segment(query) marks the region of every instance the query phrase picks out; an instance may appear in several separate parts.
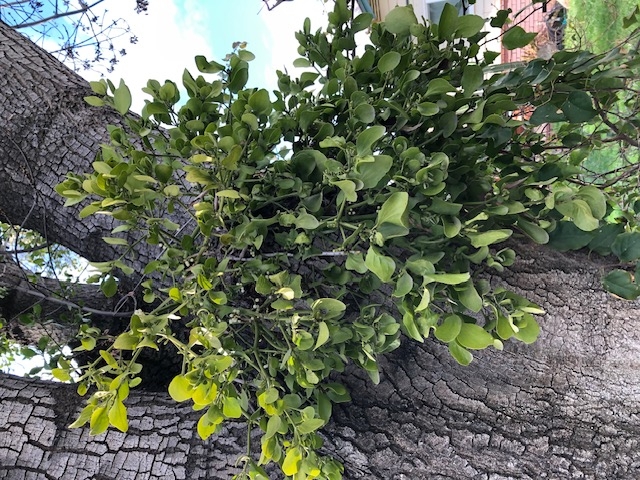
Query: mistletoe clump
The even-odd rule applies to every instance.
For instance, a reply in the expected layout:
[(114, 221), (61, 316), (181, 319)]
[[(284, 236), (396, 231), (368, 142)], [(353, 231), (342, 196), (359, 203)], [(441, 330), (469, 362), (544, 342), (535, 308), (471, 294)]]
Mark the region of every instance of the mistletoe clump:
[[(122, 247), (122, 257), (98, 265), (105, 295), (116, 294), (116, 272), (134, 274), (126, 259), (138, 241), (160, 246), (161, 253), (142, 272), (145, 304), (131, 318), (129, 328), (114, 339), (80, 375), (79, 393), (97, 387), (74, 427), (89, 422), (93, 433), (102, 433), (110, 424), (124, 431), (128, 428), (125, 402), (130, 388), (140, 383), (140, 352), (170, 342), (182, 356), (182, 372), (171, 381), (168, 392), (178, 402), (187, 401), (203, 413), (196, 427), (203, 440), (218, 431), (223, 420), (244, 418), (250, 429), (262, 429), (261, 456), (253, 459), (249, 445), (243, 472), (251, 478), (267, 478), (262, 466), (275, 461), (287, 477), (339, 479), (343, 468), (336, 460), (317, 454), (322, 442), (318, 432), (330, 420), (333, 403), (349, 401), (349, 393), (336, 377), (351, 361), (379, 382), (378, 357), (399, 347), (401, 334), (421, 343), (433, 334), (463, 366), (471, 362), (473, 349), (500, 348), (509, 339), (532, 343), (540, 331), (534, 315), (543, 311), (518, 294), (490, 286), (481, 273), (500, 272), (514, 262), (515, 252), (504, 244), (511, 237), (527, 237), (538, 243), (566, 241), (556, 232), (575, 230), (604, 245), (603, 239), (623, 233), (624, 225), (604, 226), (615, 206), (602, 187), (581, 181), (578, 167), (598, 132), (587, 138), (580, 128), (617, 100), (615, 90), (625, 84), (611, 59), (582, 52), (562, 52), (551, 60), (537, 60), (507, 73), (486, 74), (498, 54), (482, 50), (484, 19), (473, 15), (461, 16), (447, 3), (439, 25), (419, 23), (410, 7), (396, 8), (384, 22), (372, 24), (369, 13), (353, 18), (345, 0), (338, 0), (326, 30), (311, 31), (309, 19), (298, 36), (300, 57), (294, 65), (305, 70), (297, 78), (279, 71), (278, 91), (245, 88), (253, 55), (240, 45), (223, 64), (196, 56), (199, 77), (185, 71), (181, 83), (150, 81), (145, 91), (151, 96), (139, 117), (128, 114), (132, 99), (125, 83), (94, 82), (90, 105), (113, 107), (125, 117), (128, 128), (110, 127), (111, 145), (103, 145), (89, 174), (70, 174), (58, 190), (72, 204), (91, 199), (80, 215), (110, 215), (121, 223), (105, 241)], [(511, 49), (526, 45), (532, 37), (515, 26), (506, 38)], [(81, 349), (94, 350), (99, 332), (84, 328)], [(371, 42), (357, 55), (355, 33), (369, 29)], [(563, 126), (550, 136), (531, 126), (561, 121)], [(498, 26), (507, 19), (504, 11), (491, 25)], [(533, 111), (529, 121), (513, 113)], [(187, 100), (180, 103), (180, 88), (187, 92)]]

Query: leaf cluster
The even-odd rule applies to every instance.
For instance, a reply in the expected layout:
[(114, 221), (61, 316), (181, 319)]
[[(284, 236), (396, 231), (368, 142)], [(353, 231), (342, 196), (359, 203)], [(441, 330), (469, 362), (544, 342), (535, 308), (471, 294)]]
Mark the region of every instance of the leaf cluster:
[[(142, 348), (158, 348), (158, 343), (172, 343), (183, 357), (183, 370), (169, 385), (170, 396), (203, 412), (196, 428), (203, 439), (217, 432), (224, 420), (241, 418), (263, 431), (260, 458), (245, 457), (245, 473), (251, 478), (267, 478), (262, 465), (274, 461), (291, 478), (340, 478), (342, 466), (316, 452), (323, 442), (317, 432), (330, 420), (333, 403), (349, 401), (349, 393), (334, 377), (352, 361), (379, 382), (378, 357), (398, 347), (401, 333), (420, 343), (433, 334), (463, 366), (472, 361), (472, 351), (492, 347), (501, 350), (506, 339), (534, 342), (540, 330), (535, 316), (543, 311), (516, 293), (493, 287), (484, 278), (513, 264), (516, 255), (506, 242), (515, 237), (567, 247), (566, 229), (587, 234), (596, 250), (614, 236), (615, 253), (635, 259), (637, 233), (621, 233), (629, 227), (621, 222), (607, 225), (615, 204), (604, 189), (578, 182), (580, 157), (563, 149), (568, 145), (590, 148), (577, 128), (598, 116), (597, 105), (611, 104), (619, 78), (610, 57), (568, 51), (505, 73), (486, 73), (498, 54), (481, 50), (484, 20), (474, 15), (462, 17), (447, 3), (439, 26), (419, 23), (410, 7), (396, 8), (383, 23), (371, 24), (371, 15), (352, 16), (344, 0), (337, 1), (327, 30), (311, 31), (309, 19), (298, 34), (300, 76), (279, 72), (278, 91), (245, 88), (252, 54), (241, 47), (228, 56), (226, 65), (196, 57), (199, 73), (214, 75), (212, 80), (185, 71), (181, 83), (150, 81), (145, 90), (151, 97), (139, 118), (127, 114), (131, 101), (127, 86), (95, 81), (90, 104), (111, 106), (127, 117), (128, 127), (110, 127), (111, 145), (103, 145), (90, 174), (72, 174), (57, 188), (70, 205), (92, 198), (80, 215), (109, 215), (122, 222), (105, 241), (122, 248), (122, 258), (97, 265), (103, 276), (103, 291), (115, 294), (117, 268), (127, 273), (126, 256), (142, 240), (163, 250), (144, 270), (145, 307), (133, 314), (130, 325), (80, 378), (80, 394), (91, 385), (98, 387), (75, 426), (89, 422), (95, 434), (112, 425), (126, 431), (126, 409), (123, 404), (142, 367), (136, 360)], [(548, 134), (534, 127), (551, 122), (563, 122), (551, 148)], [(355, 33), (370, 28), (370, 43), (357, 55)], [(511, 47), (529, 39), (516, 31), (508, 36)], [(181, 89), (189, 98), (180, 103)]]

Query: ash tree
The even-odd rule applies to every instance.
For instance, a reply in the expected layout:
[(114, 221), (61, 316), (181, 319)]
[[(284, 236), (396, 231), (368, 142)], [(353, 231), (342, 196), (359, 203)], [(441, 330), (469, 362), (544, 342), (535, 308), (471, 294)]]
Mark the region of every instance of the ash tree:
[[(598, 411), (571, 416), (568, 401), (553, 394), (584, 390), (579, 364), (566, 363), (566, 380), (559, 380), (541, 363), (518, 367), (514, 356), (545, 350), (533, 344), (542, 333), (538, 320), (547, 308), (560, 311), (550, 296), (545, 298), (509, 274), (540, 276), (555, 263), (591, 276), (575, 283), (575, 291), (620, 306), (592, 282), (602, 269), (602, 286), (618, 297), (634, 300), (640, 292), (633, 273), (640, 249), (636, 220), (637, 192), (630, 186), (637, 174), (637, 161), (596, 173), (588, 162), (592, 151), (614, 143), (637, 148), (637, 30), (620, 47), (602, 55), (570, 50), (502, 73), (490, 73), (497, 54), (482, 50), (484, 19), (445, 6), (439, 25), (419, 23), (410, 7), (395, 8), (383, 22), (372, 24), (370, 14), (353, 15), (345, 0), (337, 0), (326, 30), (312, 31), (308, 19), (298, 34), (300, 75), (279, 72), (278, 90), (246, 89), (252, 53), (239, 47), (221, 63), (196, 56), (197, 75), (185, 70), (180, 84), (150, 80), (144, 91), (151, 96), (139, 116), (129, 113), (132, 95), (124, 82), (94, 81), (84, 101), (114, 119), (89, 171), (70, 171), (55, 189), (101, 237), (94, 281), (118, 309), (126, 300), (133, 308), (124, 321), (85, 319), (74, 344), (79, 366), (60, 355), (51, 373), (60, 380), (73, 382), (87, 403), (70, 426), (101, 436), (110, 428), (129, 431), (128, 408), (138, 389), (166, 387), (172, 400), (194, 409), (192, 425), (201, 439), (223, 443), (241, 421), (247, 427), (235, 478), (355, 478), (404, 474), (419, 478), (443, 478), (530, 478), (577, 473), (629, 478), (638, 460), (629, 442), (638, 428), (636, 421), (615, 431), (582, 432), (607, 415)], [(432, 436), (412, 444), (402, 441), (403, 422), (435, 436), (455, 438), (456, 430), (469, 430), (467, 456), (456, 448), (456, 461), (447, 462), (425, 453), (442, 450)], [(591, 358), (595, 345), (560, 319), (561, 341), (553, 346), (556, 358)], [(530, 396), (527, 409), (557, 412), (539, 426), (531, 416), (514, 433), (504, 426), (500, 397), (513, 412), (520, 396)], [(617, 260), (588, 269), (573, 254), (559, 255), (531, 244), (546, 245), (562, 253), (583, 248)], [(574, 329), (630, 347), (635, 340), (616, 329), (592, 332), (595, 315)], [(502, 36), (506, 48), (525, 47), (534, 37), (515, 25)], [(517, 468), (504, 459), (509, 440), (523, 447)], [(358, 414), (364, 416), (374, 447), (358, 441)], [(634, 383), (623, 383), (607, 400), (617, 407)], [(439, 403), (438, 409), (403, 418), (402, 411)], [(622, 408), (608, 420), (615, 426), (629, 419), (630, 409)], [(368, 29), (370, 42), (359, 52), (354, 35)], [(569, 314), (584, 297), (568, 289)], [(508, 13), (501, 11), (491, 26), (505, 27)], [(377, 411), (388, 401), (396, 423)], [(567, 454), (585, 450), (585, 459), (562, 460)], [(388, 378), (376, 395), (382, 363)], [(574, 433), (565, 447), (556, 430)], [(613, 450), (599, 452), (597, 445), (608, 440)], [(527, 376), (541, 380), (539, 396)], [(604, 369), (591, 377), (602, 383), (608, 372)], [(410, 465), (383, 460), (411, 457)], [(550, 280), (540, 289), (553, 294)], [(456, 395), (469, 400), (456, 407)]]

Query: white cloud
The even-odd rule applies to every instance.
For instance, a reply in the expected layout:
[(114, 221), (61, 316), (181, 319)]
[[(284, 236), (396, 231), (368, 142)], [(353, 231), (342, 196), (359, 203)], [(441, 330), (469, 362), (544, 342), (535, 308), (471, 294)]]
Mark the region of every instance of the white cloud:
[(322, 0), (298, 0), (282, 3), (269, 12), (265, 7), (259, 14), (266, 27), (263, 33), (263, 44), (269, 46), (269, 52), (271, 56), (271, 60), (264, 73), (265, 83), (274, 89), (277, 84), (276, 70), (283, 70), (286, 66), (291, 74), (293, 69), (292, 65), (293, 61), (300, 56), (297, 52), (298, 43), (295, 37), (295, 32), (301, 30), (305, 18), (310, 17), (312, 32), (326, 25), (327, 14), (333, 7), (332, 2), (326, 3)]
[[(196, 70), (193, 59), (197, 55), (213, 56), (205, 21), (201, 13), (202, 5), (198, 6), (195, 0), (182, 1), (182, 9), (178, 8), (179, 0), (163, 0), (151, 3), (147, 14), (136, 14), (133, 9), (133, 2), (109, 2), (109, 13), (115, 18), (123, 18), (129, 23), (132, 33), (139, 39), (136, 45), (126, 45), (127, 54), (120, 59), (113, 72), (107, 75), (115, 84), (122, 77), (131, 90), (134, 101), (133, 110), (139, 111), (147, 97), (141, 90), (149, 79), (155, 79), (162, 83), (168, 78), (180, 84), (184, 67), (192, 71)], [(88, 71), (85, 75), (89, 80), (94, 80), (97, 76)]]

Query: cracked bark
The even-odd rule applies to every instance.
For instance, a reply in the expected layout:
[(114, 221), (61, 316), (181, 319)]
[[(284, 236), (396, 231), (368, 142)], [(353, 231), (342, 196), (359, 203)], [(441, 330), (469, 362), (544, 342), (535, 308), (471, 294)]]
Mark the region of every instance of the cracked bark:
[[(530, 346), (508, 342), (504, 352), (477, 352), (470, 367), (460, 367), (448, 354), (445, 347), (430, 339), (423, 344), (408, 341), (382, 361), (382, 383), (373, 387), (364, 373), (351, 370), (341, 378), (351, 389), (354, 402), (334, 408), (334, 421), (326, 430), (325, 451), (344, 460), (346, 479), (555, 479), (574, 478), (597, 479), (637, 479), (640, 468), (640, 335), (639, 331), (640, 303), (618, 300), (602, 290), (599, 279), (606, 264), (583, 254), (560, 254), (541, 247), (521, 246), (519, 261), (504, 276), (492, 278), (493, 284), (507, 284), (545, 307), (547, 314), (541, 319), (542, 333), (538, 342)], [(24, 380), (2, 375), (0, 379), (0, 472), (10, 480), (27, 478), (100, 479), (185, 479), (230, 478), (236, 456), (243, 454), (245, 433), (240, 425), (229, 424), (225, 432), (207, 442), (201, 442), (195, 433), (196, 415), (187, 407), (173, 404), (165, 394), (135, 393), (127, 400), (132, 417), (130, 433), (111, 431), (91, 439), (86, 429), (71, 431), (65, 428), (82, 405), (70, 386)]]
[[(326, 452), (342, 458), (346, 467), (345, 478), (408, 479), (637, 479), (640, 475), (640, 354), (639, 304), (617, 300), (604, 292), (599, 284), (604, 262), (579, 254), (560, 254), (522, 244), (517, 249), (522, 258), (504, 276), (492, 278), (494, 285), (505, 283), (546, 308), (540, 341), (531, 346), (508, 343), (504, 352), (478, 352), (471, 367), (459, 367), (443, 347), (431, 339), (421, 345), (409, 342), (382, 361), (382, 383), (375, 388), (361, 372), (351, 370), (342, 377), (353, 393), (354, 402), (334, 408), (335, 420), (326, 430)], [(92, 439), (86, 429), (66, 429), (83, 404), (71, 386), (0, 375), (0, 477), (10, 479), (229, 479), (236, 457), (244, 452), (246, 433), (239, 424), (229, 424), (221, 435), (202, 443), (195, 434), (196, 412), (171, 402), (165, 394), (134, 391), (128, 401), (132, 429), (126, 435), (113, 430)], [(0, 24), (0, 213), (3, 219), (36, 230), (92, 260), (112, 259), (114, 250), (99, 240), (111, 228), (106, 218), (77, 222), (77, 210), (61, 208), (62, 202), (51, 190), (66, 170), (81, 171), (91, 163), (96, 147), (107, 139), (103, 125), (120, 121), (107, 110), (88, 109), (81, 100), (88, 90), (85, 82), (4, 24)]]

